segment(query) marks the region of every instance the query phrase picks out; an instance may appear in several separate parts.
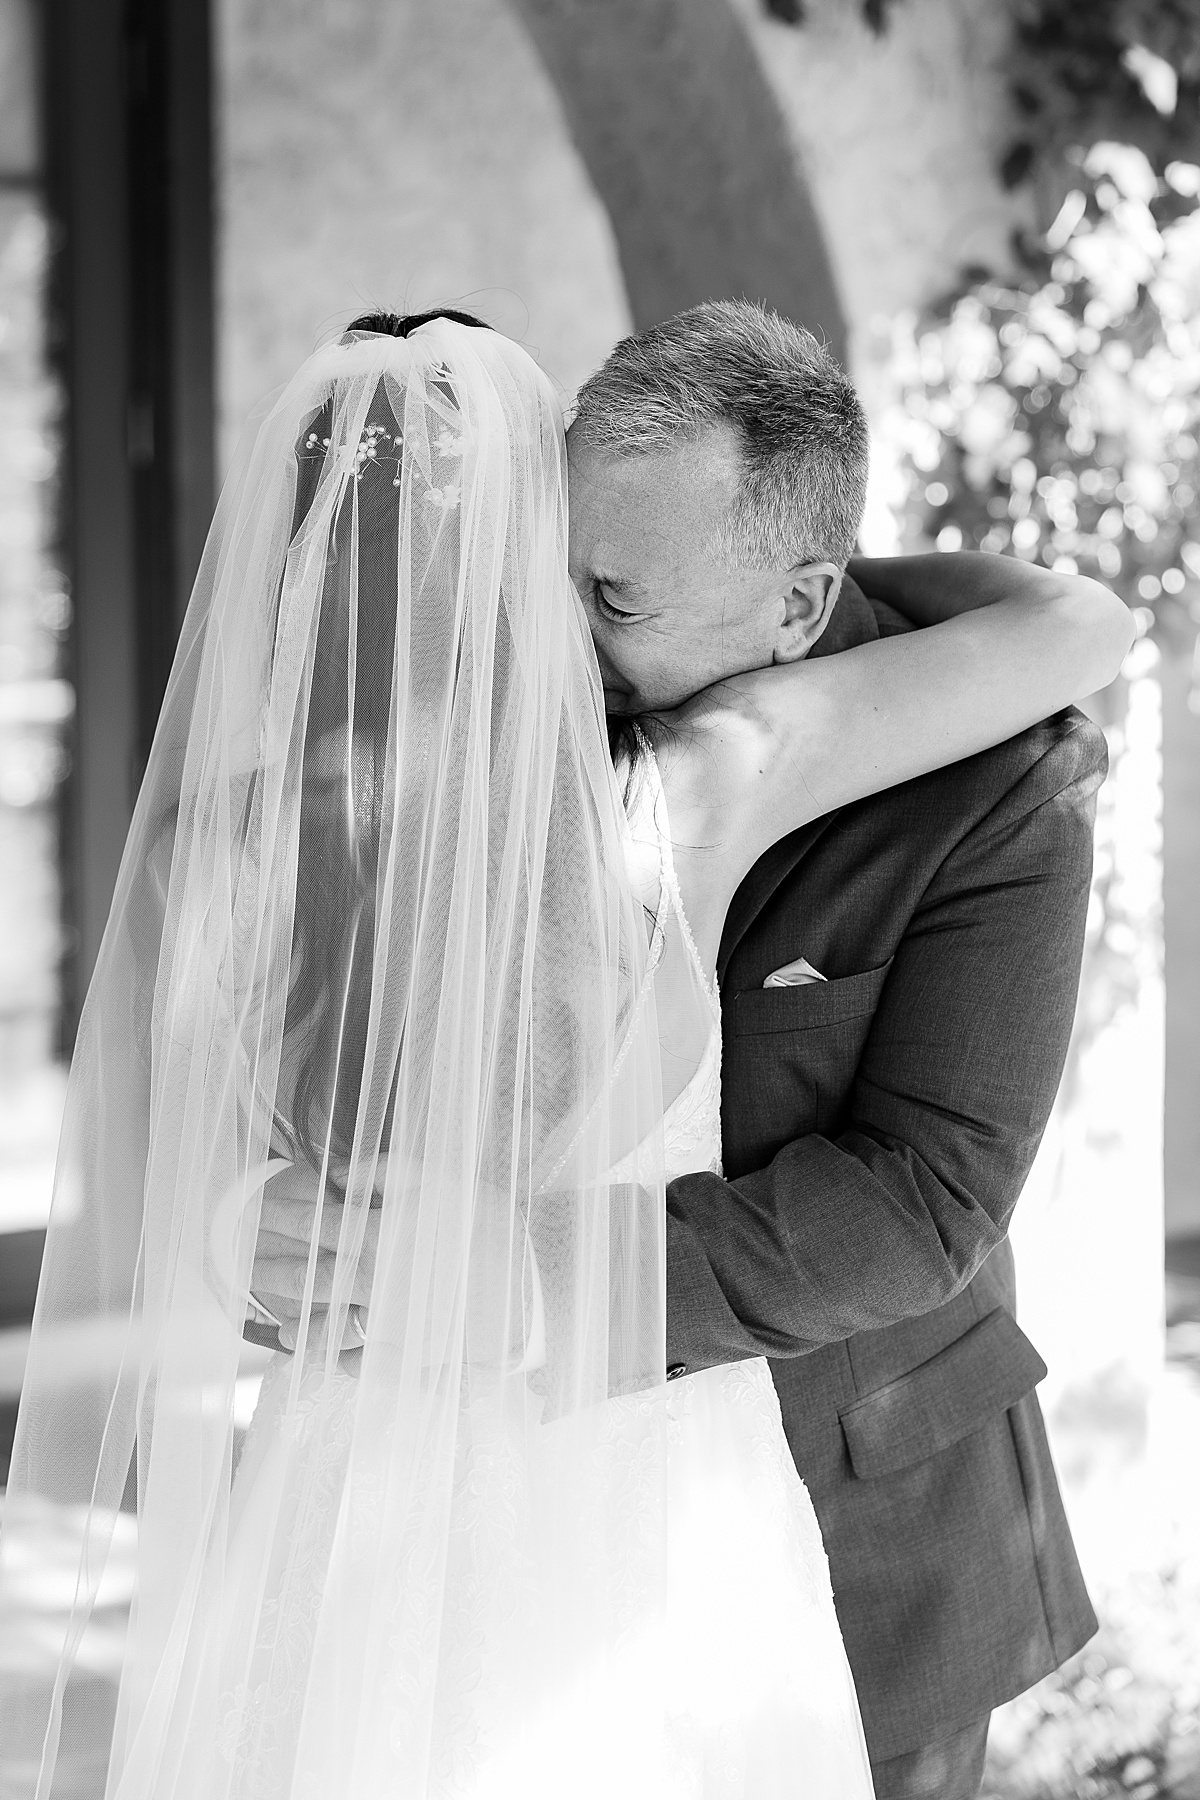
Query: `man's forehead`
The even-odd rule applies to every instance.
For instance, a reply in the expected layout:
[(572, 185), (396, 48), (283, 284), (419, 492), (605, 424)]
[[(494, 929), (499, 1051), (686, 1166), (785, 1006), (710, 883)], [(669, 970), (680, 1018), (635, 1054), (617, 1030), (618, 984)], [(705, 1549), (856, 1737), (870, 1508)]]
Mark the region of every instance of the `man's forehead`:
[(624, 451), (590, 443), (573, 430), (567, 441), (570, 474), (598, 491), (682, 487), (693, 489), (697, 482), (732, 493), (737, 487), (743, 460), (739, 440), (730, 426), (713, 425), (694, 435), (682, 436), (668, 445), (643, 451)]
[(683, 440), (668, 450), (630, 456), (576, 444), (571, 457), (569, 489), (573, 547), (588, 559), (596, 576), (608, 576), (613, 584), (636, 581), (636, 566), (647, 556), (697, 549), (736, 490), (739, 466), (727, 438), (707, 434), (703, 440)]

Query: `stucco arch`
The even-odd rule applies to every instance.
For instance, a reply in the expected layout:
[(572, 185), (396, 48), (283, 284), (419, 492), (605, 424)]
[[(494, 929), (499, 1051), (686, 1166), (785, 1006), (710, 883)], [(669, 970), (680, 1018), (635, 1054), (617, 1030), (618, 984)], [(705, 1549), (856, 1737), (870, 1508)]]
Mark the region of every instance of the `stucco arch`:
[(846, 325), (821, 227), (775, 98), (742, 22), (725, 0), (512, 0), (558, 91), (569, 129), (611, 219), (634, 321), (640, 329), (702, 299), (746, 296), (763, 301), (823, 335), (839, 359), (845, 356)]

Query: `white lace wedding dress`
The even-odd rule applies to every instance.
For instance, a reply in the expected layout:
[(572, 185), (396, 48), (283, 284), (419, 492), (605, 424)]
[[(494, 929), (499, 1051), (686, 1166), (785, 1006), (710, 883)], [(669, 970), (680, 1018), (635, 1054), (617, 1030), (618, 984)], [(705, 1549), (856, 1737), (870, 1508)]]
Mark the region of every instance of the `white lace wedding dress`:
[[(683, 1376), (670, 1382), (668, 1650), (664, 1674), (673, 1704), (677, 1747), (687, 1772), (680, 1791), (707, 1800), (865, 1800), (873, 1791), (857, 1701), (839, 1629), (819, 1524), (785, 1437), (778, 1400), (766, 1359), (756, 1358)], [(721, 1171), (721, 1005), (715, 974), (705, 971), (685, 915), (672, 857), (665, 797), (654, 756), (643, 739), (646, 780), (632, 823), (655, 838), (662, 871), (658, 985), (689, 980), (705, 1001), (706, 1033), (698, 1065), (664, 1116), (667, 1179), (700, 1170)]]
[[(871, 1778), (853, 1684), (840, 1635), (818, 1521), (790, 1454), (768, 1365), (757, 1358), (670, 1381), (667, 1642), (648, 1678), (663, 1683), (672, 1715), (671, 1771), (636, 1789), (623, 1778), (621, 1800), (871, 1800)], [(353, 1423), (353, 1377), (346, 1376), (344, 1431), (328, 1435), (316, 1475), (325, 1498), (304, 1533), (270, 1532), (265, 1523), (283, 1495), (284, 1518), (301, 1444), (288, 1445), (276, 1425), (295, 1364), (282, 1354), (269, 1367), (235, 1478), (221, 1640), (252, 1639), (271, 1650), (262, 1660), (264, 1681), (227, 1693), (227, 1718), (255, 1719), (253, 1747), (233, 1728), (220, 1749), (236, 1800), (342, 1800), (304, 1770), (295, 1753), (297, 1725), (335, 1529), (350, 1529), (372, 1496), (361, 1480), (346, 1518), (344, 1461)], [(491, 1758), (487, 1745), (505, 1738), (505, 1652), (513, 1609), (498, 1562), (489, 1574), (487, 1539), (505, 1505), (506, 1460), (499, 1433), (493, 1477), (458, 1507), (459, 1541), (467, 1543), (444, 1661), (449, 1667), (428, 1794), (440, 1800), (509, 1800), (560, 1792), (563, 1800), (613, 1794), (614, 1780), (598, 1768), (572, 1766), (570, 1719), (543, 1733), (540, 1760), (524, 1745), (522, 1767)], [(672, 862), (661, 780), (647, 745), (645, 777), (633, 825), (657, 844), (660, 901), (652, 951), (658, 985), (702, 997), (690, 1014), (703, 1038), (681, 1047), (694, 1071), (669, 1106), (665, 1119), (667, 1177), (720, 1167), (721, 1013), (715, 978), (706, 977), (685, 917)], [(635, 1396), (612, 1402), (611, 1446), (619, 1459), (623, 1427), (637, 1413)], [(622, 1733), (621, 1708), (609, 1695), (595, 1697), (614, 1740)], [(286, 1617), (277, 1597), (287, 1561)], [(410, 1793), (400, 1773), (388, 1799)]]

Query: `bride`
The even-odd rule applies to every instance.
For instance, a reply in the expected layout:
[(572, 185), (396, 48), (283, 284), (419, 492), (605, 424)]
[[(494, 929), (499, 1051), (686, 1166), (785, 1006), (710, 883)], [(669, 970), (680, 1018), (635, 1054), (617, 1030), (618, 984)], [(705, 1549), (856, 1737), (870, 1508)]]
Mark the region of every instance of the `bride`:
[[(104, 1737), (108, 1800), (626, 1796), (633, 1800), (866, 1800), (871, 1778), (815, 1517), (787, 1447), (765, 1361), (668, 1382), (665, 1361), (665, 1180), (719, 1162), (720, 1003), (713, 969), (719, 921), (742, 875), (766, 846), (823, 811), (1001, 740), (1113, 678), (1130, 637), (1123, 607), (1094, 584), (1052, 582), (902, 639), (744, 677), (638, 729), (613, 766), (595, 655), (566, 567), (566, 455), (551, 385), (511, 341), (445, 316), (347, 336), (313, 356), (253, 423), (225, 488), (196, 583), (79, 1034), (0, 1552), (0, 1622), (49, 1508), (78, 1522), (81, 1548), (69, 1621), (44, 1674), (0, 1675), (0, 1788), (7, 1797), (59, 1794), (81, 1737)], [(113, 1723), (89, 1676), (86, 1635), (120, 1510), (137, 1496), (138, 1581)], [(287, 1312), (246, 1436), (238, 1431), (243, 1318)], [(299, 1239), (295, 1290), (266, 1291), (254, 1257)], [(720, 827), (731, 853), (702, 854)]]

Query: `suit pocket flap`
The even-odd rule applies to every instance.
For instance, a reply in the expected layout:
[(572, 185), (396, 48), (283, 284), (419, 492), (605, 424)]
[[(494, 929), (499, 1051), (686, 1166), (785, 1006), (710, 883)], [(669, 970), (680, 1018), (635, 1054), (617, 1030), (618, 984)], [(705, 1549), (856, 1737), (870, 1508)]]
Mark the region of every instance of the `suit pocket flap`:
[(728, 1028), (734, 1036), (803, 1031), (844, 1023), (873, 1014), (893, 959), (883, 965), (851, 976), (794, 986), (743, 990), (732, 996)]
[(925, 1460), (976, 1431), (1028, 1394), (1047, 1375), (1045, 1364), (1007, 1309), (997, 1308), (933, 1358), (842, 1410), (840, 1417), (855, 1475), (866, 1480), (886, 1476)]

